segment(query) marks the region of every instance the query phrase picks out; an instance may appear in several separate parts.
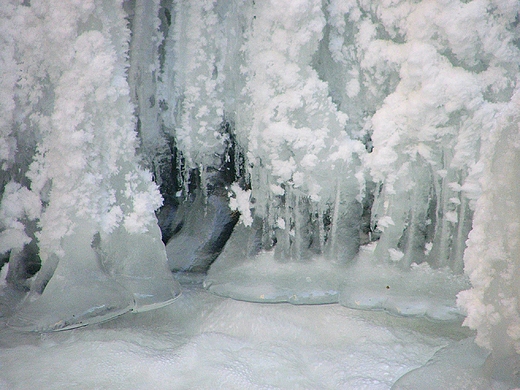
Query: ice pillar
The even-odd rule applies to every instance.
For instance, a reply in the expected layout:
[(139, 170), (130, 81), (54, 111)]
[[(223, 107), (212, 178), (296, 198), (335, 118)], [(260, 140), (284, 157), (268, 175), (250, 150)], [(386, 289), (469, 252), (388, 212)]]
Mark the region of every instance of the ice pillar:
[(497, 125), (489, 135), (485, 156), (489, 159), (481, 178), (482, 194), (476, 203), (476, 209), (473, 225), (464, 259), (465, 272), (469, 275), (473, 288), (460, 293), (459, 302), (466, 310), (468, 314), (464, 324), (477, 331), (476, 343), (492, 351), (489, 361), (490, 374), (498, 379), (508, 379), (517, 388), (520, 384), (520, 312), (519, 308), (520, 292), (519, 282), (520, 274), (520, 187), (518, 179), (520, 175), (520, 94), (517, 90), (507, 108), (501, 115)]
[[(29, 99), (45, 101), (44, 107), (33, 104), (29, 122), (33, 127), (32, 133), (36, 139), (36, 152), (27, 175), (32, 193), (37, 194), (43, 206), (36, 234), (42, 266), (27, 297), (16, 314), (9, 321), (9, 325), (24, 330), (44, 331), (65, 329), (105, 320), (129, 310), (145, 310), (167, 304), (178, 294), (178, 287), (167, 270), (165, 249), (162, 243), (154, 211), (161, 203), (161, 196), (150, 175), (139, 166), (136, 154), (136, 138), (133, 112), (126, 75), (128, 45), (130, 34), (121, 4), (101, 0), (76, 3), (32, 1), (25, 5), (12, 5), (10, 20), (25, 32), (13, 43), (18, 51), (21, 77), (15, 89), (34, 88), (35, 96), (28, 95)], [(33, 77), (33, 66), (44, 85), (43, 100), (37, 83), (24, 85), (23, 79)], [(29, 45), (28, 41), (40, 39), (46, 43), (39, 52), (39, 45)]]

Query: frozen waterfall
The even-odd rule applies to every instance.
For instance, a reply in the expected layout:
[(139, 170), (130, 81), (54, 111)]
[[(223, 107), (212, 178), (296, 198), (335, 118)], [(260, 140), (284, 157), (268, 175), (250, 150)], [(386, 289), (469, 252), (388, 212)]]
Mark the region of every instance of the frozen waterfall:
[[(104, 321), (130, 311), (144, 311), (168, 305), (180, 292), (180, 282), (200, 282), (213, 294), (252, 302), (339, 303), (350, 308), (384, 310), (397, 315), (452, 321), (465, 319), (464, 324), (477, 331), (476, 344), (491, 350), (491, 375), (500, 375), (501, 361), (520, 362), (520, 261), (519, 254), (520, 94), (518, 82), (520, 55), (519, 3), (515, 0), (430, 1), (294, 0), (140, 0), (110, 1), (7, 0), (0, 10), (0, 133), (0, 186), (0, 264), (8, 269), (0, 308), (9, 326), (20, 330), (47, 331), (67, 329)], [(508, 379), (520, 386), (519, 377)]]

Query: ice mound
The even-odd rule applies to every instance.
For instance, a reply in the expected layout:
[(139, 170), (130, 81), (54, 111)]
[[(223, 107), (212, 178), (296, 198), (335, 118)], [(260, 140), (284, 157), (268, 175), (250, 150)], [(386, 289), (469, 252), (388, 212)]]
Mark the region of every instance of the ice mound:
[(151, 225), (147, 233), (137, 234), (129, 234), (124, 229), (120, 229), (108, 236), (105, 243), (101, 242), (100, 254), (104, 259), (104, 266), (109, 274), (133, 296), (134, 304), (131, 311), (140, 312), (156, 309), (171, 304), (181, 292), (181, 287), (173, 278), (167, 266), (167, 259), (165, 249), (160, 237), (160, 231), (158, 225)]
[(130, 235), (123, 229), (119, 229), (103, 239), (98, 237), (93, 243), (89, 223), (78, 223), (75, 234), (64, 237), (61, 242), (65, 255), (62, 259), (53, 254), (46, 261), (32, 283), (30, 291), (7, 322), (8, 326), (20, 331), (46, 332), (67, 330), (107, 321), (130, 311), (141, 312), (155, 309), (171, 304), (180, 293), (180, 286), (170, 274), (166, 264), (166, 254), (159, 235), (159, 228), (153, 225), (147, 233)]
[(370, 250), (364, 250), (360, 255), (358, 260), (346, 273), (339, 300), (340, 304), (351, 308), (373, 310), (383, 310), (399, 316), (426, 317), (433, 320), (448, 321), (455, 321), (463, 318), (464, 314), (456, 304), (456, 297), (459, 292), (470, 287), (468, 279), (463, 275), (455, 275), (448, 269), (432, 269), (427, 263), (414, 264), (408, 269), (401, 269), (394, 265), (377, 262), (370, 257)]
[(57, 278), (51, 279), (42, 296), (30, 295), (23, 302), (19, 311), (8, 320), (8, 326), (19, 331), (25, 331), (44, 332), (68, 330), (102, 322), (112, 319), (130, 311), (134, 303), (131, 294), (104, 274), (84, 271), (75, 278), (70, 278), (64, 283)]
[[(61, 263), (54, 255), (48, 261), (45, 268), (42, 272), (46, 273), (48, 266), (51, 262), (57, 264), (56, 270), (49, 280), (40, 273), (33, 284), (37, 285), (44, 284), (43, 292), (38, 287), (30, 291), (7, 322), (8, 326), (19, 331), (28, 331), (43, 332), (67, 330), (106, 321), (130, 311), (134, 304), (132, 294), (117, 283), (97, 266), (94, 252), (78, 251)], [(79, 267), (81, 263), (85, 267)]]
[(289, 302), (295, 304), (321, 304), (338, 302), (338, 295), (345, 268), (322, 258), (317, 258), (307, 262), (285, 262), (275, 259), (274, 252), (265, 251), (260, 253), (253, 259), (233, 260), (229, 257), (219, 260), (211, 267), (203, 285), (210, 291), (215, 294), (240, 300), (255, 302)]

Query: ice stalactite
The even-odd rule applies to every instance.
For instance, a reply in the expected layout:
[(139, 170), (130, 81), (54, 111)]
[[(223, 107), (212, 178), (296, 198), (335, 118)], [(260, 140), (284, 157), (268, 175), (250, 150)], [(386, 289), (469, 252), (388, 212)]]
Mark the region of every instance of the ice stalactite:
[(159, 1), (147, 1), (143, 2), (129, 1), (124, 1), (123, 6), (127, 14), (131, 34), (129, 52), (128, 82), (130, 89), (130, 96), (135, 108), (136, 126), (139, 142), (137, 152), (143, 166), (150, 171), (161, 192), (163, 203), (157, 213), (162, 236), (165, 243), (171, 238), (171, 222), (176, 214), (179, 201), (176, 196), (179, 174), (177, 165), (178, 161), (173, 135), (168, 132), (161, 115), (167, 105), (165, 100), (160, 98), (159, 88), (162, 72), (168, 73), (163, 68), (165, 57), (165, 48), (171, 23), (172, 6), (161, 6)]
[(200, 1), (186, 2), (178, 1), (173, 8), (174, 20), (165, 49), (167, 66), (164, 70), (162, 100), (173, 105), (164, 115), (166, 127), (175, 135), (177, 147), (181, 151), (187, 171), (201, 167), (218, 167), (220, 156), (224, 154), (227, 141), (227, 134), (223, 133), (224, 109), (223, 83), (225, 79), (225, 72), (223, 72), (225, 43), (214, 1)]
[[(166, 264), (166, 255), (154, 213), (162, 199), (149, 173), (140, 168), (135, 152), (136, 138), (125, 65), (127, 56), (129, 33), (122, 8), (110, 2), (90, 1), (82, 4), (32, 1), (28, 6), (10, 4), (11, 14), (5, 18), (25, 32), (12, 38), (18, 75), (14, 89), (21, 98), (14, 107), (21, 112), (9, 125), (18, 131), (25, 131), (35, 139), (35, 153), (27, 156), (32, 162), (25, 174), (30, 190), (11, 184), (9, 188), (17, 190), (4, 192), (1, 208), (8, 209), (14, 195), (24, 202), (19, 216), (38, 220), (37, 224), (25, 224), (34, 227), (41, 267), (26, 298), (8, 323), (17, 329), (45, 331), (71, 328), (105, 320), (131, 310), (144, 310), (167, 304), (178, 294), (178, 286), (169, 273)], [(11, 246), (11, 255), (17, 258), (18, 248)], [(38, 85), (39, 80), (43, 86), (32, 90), (31, 84)], [(40, 40), (44, 45), (41, 51), (36, 49)], [(32, 196), (23, 196), (28, 190)]]
[(153, 172), (157, 178), (160, 178), (159, 171), (164, 158), (170, 153), (166, 138), (161, 125), (159, 99), (157, 95), (157, 84), (161, 69), (159, 56), (160, 46), (164, 39), (160, 24), (159, 13), (159, 0), (155, 1), (125, 1), (123, 5), (128, 15), (131, 31), (129, 51), (128, 84), (129, 82), (131, 100), (135, 107), (137, 120), (137, 130), (139, 138), (139, 145), (138, 152), (147, 168)]

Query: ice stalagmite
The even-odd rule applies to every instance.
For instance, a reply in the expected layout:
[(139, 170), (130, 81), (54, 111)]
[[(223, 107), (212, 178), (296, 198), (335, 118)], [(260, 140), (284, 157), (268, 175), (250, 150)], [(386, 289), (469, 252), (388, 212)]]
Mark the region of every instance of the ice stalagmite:
[[(22, 128), (35, 138), (36, 152), (26, 176), (31, 191), (43, 206), (35, 234), (42, 264), (29, 293), (8, 324), (17, 329), (42, 331), (66, 329), (106, 320), (130, 310), (145, 310), (161, 306), (171, 301), (179, 291), (166, 266), (166, 255), (154, 213), (161, 203), (161, 196), (150, 175), (138, 165), (132, 108), (126, 76), (126, 63), (129, 35), (122, 6), (106, 1), (91, 1), (71, 3), (33, 1), (27, 6), (11, 4), (7, 20), (24, 32), (13, 39), (20, 77), (14, 88), (25, 99), (17, 102), (19, 113), (10, 126)], [(28, 87), (23, 81), (29, 78), (37, 78), (42, 85), (33, 96), (22, 92)], [(41, 40), (45, 45), (40, 53), (37, 45), (29, 44)], [(24, 111), (24, 106), (30, 106), (31, 112)]]

